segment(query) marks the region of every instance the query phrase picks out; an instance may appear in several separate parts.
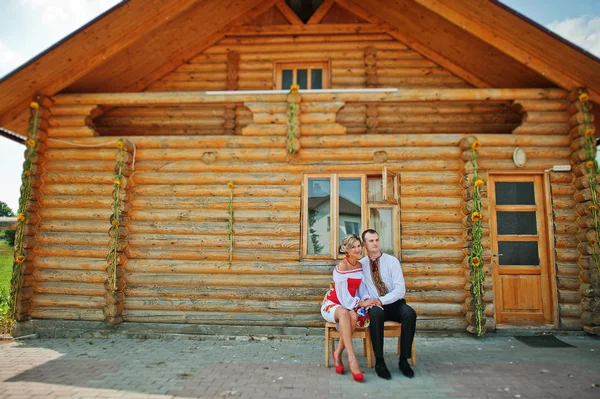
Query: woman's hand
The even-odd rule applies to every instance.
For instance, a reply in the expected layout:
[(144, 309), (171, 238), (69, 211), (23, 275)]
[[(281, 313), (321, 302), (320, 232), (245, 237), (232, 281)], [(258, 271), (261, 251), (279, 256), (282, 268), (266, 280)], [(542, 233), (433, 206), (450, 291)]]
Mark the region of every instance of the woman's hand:
[(375, 298), (369, 298), (359, 302), (359, 306), (364, 308), (367, 310), (375, 306), (382, 308), (381, 302), (379, 299)]

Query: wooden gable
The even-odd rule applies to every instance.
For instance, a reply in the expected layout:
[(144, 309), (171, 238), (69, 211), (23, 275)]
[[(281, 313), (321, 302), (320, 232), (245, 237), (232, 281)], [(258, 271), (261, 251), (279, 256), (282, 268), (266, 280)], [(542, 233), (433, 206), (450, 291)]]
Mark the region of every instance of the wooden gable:
[(27, 105), (36, 93), (51, 95), (58, 93), (131, 92), (141, 91), (156, 85), (158, 81), (211, 46), (232, 35), (253, 33), (257, 35), (385, 33), (475, 87), (540, 88), (559, 86), (569, 90), (582, 86), (588, 88), (594, 101), (600, 94), (599, 62), (596, 58), (585, 54), (520, 17), (496, 1), (464, 0), (451, 1), (421, 0), (378, 1), (374, 0), (326, 0), (305, 25), (282, 0), (206, 0), (157, 0), (150, 3), (143, 0), (129, 0), (69, 37), (56, 46), (0, 81), (0, 126), (22, 133), (26, 130), (28, 114)]

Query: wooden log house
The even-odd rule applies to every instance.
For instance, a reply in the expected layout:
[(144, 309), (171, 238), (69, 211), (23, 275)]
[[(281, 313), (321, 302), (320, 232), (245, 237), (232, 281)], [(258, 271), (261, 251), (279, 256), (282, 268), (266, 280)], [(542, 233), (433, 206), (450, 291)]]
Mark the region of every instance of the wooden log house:
[[(600, 333), (600, 282), (597, 266), (596, 175), (587, 165), (600, 91), (600, 62), (494, 0), (260, 0), (129, 0), (119, 5), (0, 81), (0, 127), (36, 140), (29, 170), (31, 193), (23, 211), (23, 256), (15, 291), (17, 330), (49, 335), (110, 325), (124, 330), (173, 331), (208, 334), (322, 334), (320, 303), (338, 258), (337, 247), (343, 235), (373, 226), (380, 231), (384, 248), (401, 259), (407, 286), (407, 300), (418, 312), (418, 329), (475, 331), (476, 315), (472, 268), (474, 178), (482, 179), (481, 196), (485, 329), (528, 327)], [(288, 91), (293, 83), (301, 87), (298, 93)]]

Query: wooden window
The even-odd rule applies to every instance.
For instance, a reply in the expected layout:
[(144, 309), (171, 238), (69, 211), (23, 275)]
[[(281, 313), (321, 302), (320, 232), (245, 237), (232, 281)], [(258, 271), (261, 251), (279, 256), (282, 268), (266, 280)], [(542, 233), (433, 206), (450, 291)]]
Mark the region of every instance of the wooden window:
[(277, 90), (288, 90), (292, 84), (298, 84), (301, 90), (313, 90), (329, 88), (329, 70), (327, 62), (317, 62), (299, 63), (292, 62), (288, 63), (277, 63), (276, 66), (275, 80), (274, 85)]
[[(368, 176), (364, 174), (312, 174), (304, 176), (302, 206), (302, 257), (309, 259), (332, 259), (341, 258), (343, 254), (337, 252), (344, 236), (353, 233), (360, 235), (367, 227), (376, 229), (380, 234), (382, 245), (382, 251), (395, 255), (399, 254), (399, 224), (398, 205), (384, 199), (383, 192), (384, 186), (382, 176)], [(397, 194), (398, 188), (393, 188)]]

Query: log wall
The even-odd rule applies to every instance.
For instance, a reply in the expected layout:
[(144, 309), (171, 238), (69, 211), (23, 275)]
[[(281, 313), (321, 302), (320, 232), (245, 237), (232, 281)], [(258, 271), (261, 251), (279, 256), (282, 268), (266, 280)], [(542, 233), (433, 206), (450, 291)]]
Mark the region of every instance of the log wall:
[[(292, 158), (287, 157), (284, 130), (273, 130), (269, 118), (264, 118), (249, 135), (128, 136), (136, 145), (135, 171), (128, 184), (129, 204), (127, 224), (124, 321), (189, 323), (225, 325), (260, 325), (276, 327), (321, 327), (319, 304), (331, 278), (332, 262), (300, 261), (300, 203), (302, 173), (357, 172), (378, 174), (385, 165), (401, 174), (401, 259), (408, 289), (407, 299), (418, 311), (421, 328), (466, 329), (465, 304), (464, 227), (462, 223), (465, 203), (461, 177), (469, 172), (462, 161), (459, 143), (466, 133), (406, 133), (399, 127), (378, 135), (350, 133), (349, 125), (340, 124), (346, 131), (300, 136), (301, 151)], [(106, 256), (115, 150), (111, 148), (86, 148), (49, 140), (46, 157), (40, 227), (34, 303), (36, 317), (102, 319)], [(511, 160), (514, 147), (524, 148), (529, 158), (524, 170), (544, 170), (569, 160), (568, 134), (520, 134), (480, 133), (480, 168), (484, 171), (517, 171)], [(552, 173), (557, 246), (567, 250), (557, 252), (561, 321), (566, 328), (577, 317), (577, 284), (569, 284), (571, 263), (576, 266), (577, 258), (570, 259), (568, 246), (576, 237), (568, 222), (571, 173)], [(503, 104), (468, 102), (381, 103), (378, 108), (388, 108), (392, 114), (405, 115), (408, 109), (421, 109), (423, 121), (434, 119), (448, 110), (461, 109), (466, 116), (465, 110), (485, 110), (491, 115), (498, 115), (511, 127), (514, 116)], [(228, 262), (228, 181), (234, 182), (234, 246), (232, 263)], [(534, 104), (549, 115), (565, 113), (566, 101), (549, 99)], [(492, 282), (488, 273), (486, 301), (487, 328), (493, 327)], [(111, 141), (110, 137), (76, 138), (78, 144), (93, 145)], [(311, 111), (331, 109), (331, 103), (305, 102)], [(470, 125), (470, 130), (484, 129), (487, 119), (483, 118)], [(119, 108), (124, 116), (128, 110), (137, 115), (141, 107)], [(367, 103), (349, 103), (344, 106), (367, 109)], [(528, 122), (533, 132), (543, 119)], [(277, 103), (263, 103), (261, 107), (277, 109)], [(244, 103), (255, 110), (259, 103)], [(378, 126), (388, 130), (388, 121)]]
[[(128, 183), (127, 236), (122, 249), (126, 255), (123, 321), (221, 325), (287, 327), (322, 327), (319, 304), (331, 278), (332, 263), (300, 260), (301, 181), (304, 173), (361, 172), (378, 175), (384, 166), (401, 173), (400, 206), (401, 258), (407, 286), (407, 300), (418, 311), (420, 328), (464, 330), (467, 326), (465, 305), (468, 278), (465, 274), (463, 224), (465, 200), (461, 177), (469, 173), (461, 159), (460, 141), (471, 134), (480, 140), (479, 163), (483, 177), (490, 171), (543, 171), (571, 161), (566, 93), (554, 92), (524, 99), (486, 100), (486, 96), (463, 99), (456, 93), (449, 102), (438, 95), (422, 96), (415, 92), (414, 98), (393, 102), (361, 101), (361, 94), (336, 102), (319, 96), (301, 102), (299, 152), (290, 158), (286, 146), (286, 100), (260, 102), (260, 94), (251, 99), (206, 103), (178, 102), (176, 92), (167, 103), (107, 107), (99, 118), (91, 111), (81, 112), (78, 99), (59, 101), (50, 111), (57, 130), (49, 129), (49, 138), (63, 137), (83, 145), (100, 145), (122, 136), (136, 144), (135, 170)], [(115, 151), (114, 147), (90, 148), (49, 140), (45, 160), (34, 275), (33, 317), (102, 320), (105, 301), (106, 260)], [(392, 87), (405, 88), (465, 88), (468, 84), (384, 33), (369, 34), (227, 37), (155, 83), (149, 91), (248, 90), (273, 88), (273, 60), (310, 61), (330, 59), (332, 88)], [(573, 226), (571, 173), (551, 173), (561, 328), (577, 328), (580, 315), (577, 275), (577, 238)], [(228, 210), (230, 191), (226, 182), (233, 181), (234, 238), (233, 257), (229, 263)], [(493, 327), (493, 283), (488, 273), (486, 303), (487, 328)], [(511, 157), (516, 146), (525, 149), (529, 161), (522, 170), (515, 167)], [(73, 126), (63, 126), (69, 108), (78, 119)], [(489, 265), (489, 242), (484, 242), (487, 257), (483, 260)]]

